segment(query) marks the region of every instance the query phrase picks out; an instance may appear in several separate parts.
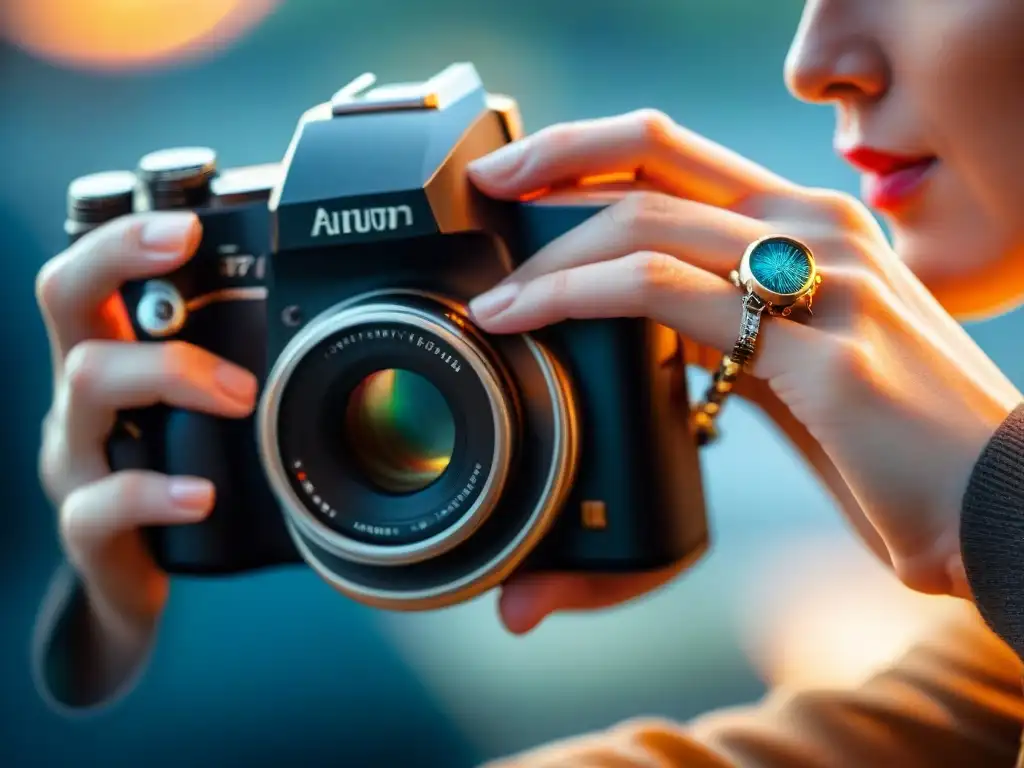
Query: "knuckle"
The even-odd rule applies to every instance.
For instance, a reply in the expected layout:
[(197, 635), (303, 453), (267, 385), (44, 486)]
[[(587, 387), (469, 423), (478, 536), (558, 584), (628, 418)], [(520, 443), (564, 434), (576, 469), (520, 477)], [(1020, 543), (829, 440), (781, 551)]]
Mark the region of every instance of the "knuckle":
[(43, 425), (43, 438), (38, 457), (38, 472), (41, 484), (48, 496), (53, 499), (58, 493), (57, 482), (64, 475), (67, 465), (67, 454), (65, 441), (56, 426), (52, 417), (48, 416)]
[(889, 301), (888, 303), (889, 289), (882, 277), (866, 266), (858, 266), (833, 275), (837, 290), (842, 293), (842, 300), (846, 305), (848, 318), (856, 324), (858, 318), (869, 316), (877, 319), (888, 314)]
[[(67, 285), (68, 280), (88, 280), (95, 271), (100, 268), (105, 259), (96, 257), (106, 254), (122, 256), (131, 256), (140, 252), (139, 237), (143, 220), (141, 214), (133, 214), (107, 223), (88, 233), (67, 249), (45, 263), (36, 275), (35, 290), (37, 302), (42, 309), (60, 306), (71, 287)], [(69, 275), (71, 263), (83, 265), (84, 269), (74, 268), (76, 278)]]
[(70, 493), (59, 507), (58, 516), (58, 526), (60, 539), (64, 542), (76, 542), (79, 537), (81, 515), (79, 511), (81, 507), (79, 489)]
[(834, 345), (831, 351), (831, 357), (833, 368), (837, 373), (845, 378), (851, 377), (856, 379), (863, 378), (864, 374), (870, 372), (872, 368), (869, 351), (866, 345), (855, 340), (844, 339)]
[(548, 283), (548, 290), (550, 297), (554, 304), (558, 305), (568, 297), (571, 289), (570, 280), (571, 280), (569, 271), (565, 270), (560, 270), (551, 274)]
[(666, 214), (669, 204), (668, 196), (652, 191), (643, 190), (631, 192), (620, 201), (607, 209), (608, 215), (614, 225), (632, 230), (642, 227), (646, 223)]
[(103, 347), (99, 343), (92, 341), (85, 341), (74, 346), (68, 353), (65, 359), (64, 374), (65, 383), (71, 395), (77, 399), (83, 396), (88, 397), (94, 390), (99, 380), (104, 363)]
[(640, 252), (631, 256), (629, 266), (635, 284), (641, 297), (648, 298), (660, 295), (671, 289), (675, 281), (677, 265), (674, 258), (665, 254), (656, 252)]
[(115, 477), (113, 498), (115, 507), (119, 510), (126, 511), (134, 510), (146, 506), (150, 483), (145, 475), (133, 472), (122, 472)]
[(191, 380), (195, 364), (194, 348), (188, 343), (178, 340), (172, 340), (161, 344), (160, 355), (160, 363), (162, 371), (162, 378), (169, 383), (183, 384)]
[(861, 268), (853, 268), (847, 274), (845, 280), (848, 292), (860, 303), (874, 302), (880, 296), (883, 289), (883, 284), (879, 276), (867, 269)]
[(80, 549), (82, 544), (89, 538), (88, 512), (90, 505), (89, 498), (93, 492), (89, 486), (72, 489), (58, 509), (58, 527), (61, 540), (73, 551)]
[(850, 402), (858, 400), (875, 386), (877, 377), (872, 351), (869, 344), (857, 339), (841, 338), (835, 340), (825, 351), (825, 362), (828, 373), (826, 377), (827, 385), (838, 396), (832, 399), (844, 409), (849, 406)]
[(850, 227), (861, 228), (866, 222), (870, 215), (865, 207), (854, 195), (838, 190), (814, 188), (805, 190), (805, 201), (820, 220), (842, 227)]
[[(74, 499), (85, 501), (89, 495), (102, 492), (103, 497), (104, 518), (114, 522), (114, 527), (122, 529), (129, 527), (129, 522), (137, 511), (151, 505), (152, 501), (152, 485), (147, 473), (132, 471), (123, 471), (106, 477), (98, 483), (77, 489), (69, 494), (65, 506)], [(79, 513), (86, 505), (79, 503)], [(80, 513), (76, 516), (81, 520), (86, 516)]]
[(635, 111), (631, 116), (638, 126), (640, 139), (644, 146), (659, 147), (669, 144), (677, 124), (666, 114), (659, 110), (651, 108), (646, 108)]
[(67, 256), (63, 253), (45, 262), (37, 274), (35, 282), (35, 294), (38, 306), (42, 309), (47, 309), (59, 304), (62, 284), (61, 275)]
[(842, 236), (837, 244), (837, 250), (847, 254), (851, 260), (868, 268), (877, 279), (876, 286), (881, 287), (887, 284), (880, 276), (885, 274), (887, 258), (892, 254), (887, 249), (879, 247), (879, 241), (876, 234), (877, 222), (873, 220), (865, 222), (865, 226), (844, 229)]
[(569, 151), (577, 144), (580, 131), (580, 126), (576, 123), (559, 123), (543, 129), (536, 134), (532, 142), (536, 148), (550, 157), (557, 157)]
[(140, 235), (143, 224), (151, 214), (134, 213), (109, 222), (94, 231), (92, 239), (79, 241), (79, 245), (91, 252), (100, 252), (115, 253), (122, 256), (132, 256), (140, 252)]

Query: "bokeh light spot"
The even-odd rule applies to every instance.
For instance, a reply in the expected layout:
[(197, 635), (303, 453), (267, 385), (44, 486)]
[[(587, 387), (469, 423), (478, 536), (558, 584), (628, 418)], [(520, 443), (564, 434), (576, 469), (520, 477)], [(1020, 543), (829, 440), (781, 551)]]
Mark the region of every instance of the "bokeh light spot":
[(740, 603), (741, 633), (749, 658), (767, 683), (816, 688), (853, 688), (895, 663), (913, 645), (928, 637), (935, 627), (967, 605), (958, 599), (920, 595), (902, 586), (893, 574), (856, 542), (813, 537), (798, 537), (759, 563)]
[(7, 0), (0, 4), (0, 34), (16, 46), (45, 60), (71, 67), (104, 70), (129, 69), (161, 65), (209, 54), (224, 48), (264, 19), (278, 4), (279, 0)]

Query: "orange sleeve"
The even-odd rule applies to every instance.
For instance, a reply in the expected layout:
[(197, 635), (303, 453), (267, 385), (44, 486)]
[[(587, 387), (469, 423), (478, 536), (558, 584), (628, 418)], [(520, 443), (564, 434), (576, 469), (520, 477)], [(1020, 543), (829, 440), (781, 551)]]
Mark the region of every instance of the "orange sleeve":
[(890, 668), (853, 690), (776, 690), (758, 704), (710, 714), (684, 726), (658, 720), (632, 720), (606, 731), (554, 744), (493, 764), (489, 768), (891, 768), (946, 768), (1014, 766), (1017, 759), (1024, 723), (1021, 666), (1014, 653), (989, 631), (972, 609), (934, 631), (934, 636), (922, 641)]

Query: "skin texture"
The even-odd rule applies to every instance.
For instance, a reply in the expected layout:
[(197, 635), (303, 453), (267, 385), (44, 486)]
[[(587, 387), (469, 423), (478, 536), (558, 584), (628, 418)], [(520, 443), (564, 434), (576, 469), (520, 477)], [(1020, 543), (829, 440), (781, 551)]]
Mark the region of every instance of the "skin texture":
[[(647, 187), (549, 246), (472, 308), (479, 323), (492, 332), (518, 332), (570, 317), (649, 315), (698, 342), (693, 361), (713, 365), (735, 337), (740, 294), (724, 279), (750, 240), (772, 231), (800, 237), (815, 249), (825, 278), (809, 322), (766, 320), (756, 366), (737, 391), (762, 407), (818, 473), (857, 532), (911, 587), (965, 595), (955, 523), (969, 472), (987, 439), (1021, 396), (950, 316), (989, 315), (1018, 302), (1024, 288), (1024, 147), (1019, 131), (1024, 122), (1024, 5), (1018, 0), (810, 0), (785, 67), (788, 84), (798, 98), (836, 107), (838, 140), (886, 151), (938, 157), (930, 179), (912, 203), (889, 215), (895, 236), (894, 251), (864, 207), (846, 196), (799, 187), (651, 111), (549, 128), (476, 163), (471, 177), (485, 193), (510, 200), (548, 188), (573, 188), (588, 177), (622, 171), (635, 172)], [(42, 482), (59, 513), (63, 546), (86, 588), (94, 627), (85, 656), (119, 677), (142, 655), (167, 597), (167, 576), (157, 571), (135, 533), (139, 525), (193, 522), (210, 510), (215, 490), (200, 478), (172, 479), (149, 473), (110, 473), (101, 449), (117, 410), (161, 401), (235, 418), (251, 413), (256, 384), (252, 376), (185, 344), (159, 345), (159, 351), (133, 344), (116, 288), (125, 280), (171, 272), (191, 257), (199, 236), (198, 222), (187, 214), (157, 214), (124, 218), (93, 233), (43, 266), (36, 295), (50, 336), (55, 375), (53, 403), (44, 425), (40, 464)], [(671, 570), (636, 577), (531, 575), (509, 581), (500, 598), (501, 618), (512, 632), (527, 632), (553, 611), (604, 608), (648, 592), (676, 575)]]

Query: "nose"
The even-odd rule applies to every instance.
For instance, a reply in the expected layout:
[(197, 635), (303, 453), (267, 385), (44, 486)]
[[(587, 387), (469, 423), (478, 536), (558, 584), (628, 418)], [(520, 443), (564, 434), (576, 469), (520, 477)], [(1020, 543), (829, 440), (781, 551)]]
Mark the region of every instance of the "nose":
[(786, 59), (785, 73), (788, 89), (799, 99), (813, 103), (878, 99), (888, 88), (889, 68), (879, 41), (872, 34), (870, 20), (864, 12), (866, 8), (861, 0), (808, 0), (799, 26)]

